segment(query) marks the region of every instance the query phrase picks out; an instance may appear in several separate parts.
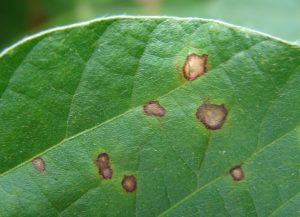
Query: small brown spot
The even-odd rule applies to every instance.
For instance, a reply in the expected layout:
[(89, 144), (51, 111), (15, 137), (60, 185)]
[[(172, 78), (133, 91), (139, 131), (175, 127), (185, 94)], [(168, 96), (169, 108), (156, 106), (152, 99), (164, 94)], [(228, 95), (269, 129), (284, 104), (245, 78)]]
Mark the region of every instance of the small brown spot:
[(45, 169), (45, 162), (41, 157), (37, 157), (33, 159), (32, 162), (33, 167), (40, 172), (41, 172), (45, 171), (46, 167)]
[(98, 155), (96, 162), (96, 164), (99, 170), (99, 174), (105, 179), (111, 179), (112, 177), (112, 169), (110, 167), (109, 161), (109, 157), (107, 153), (102, 153)]
[(109, 157), (107, 153), (103, 153), (99, 154), (97, 159), (96, 161), (96, 165), (100, 168), (105, 168), (109, 167)]
[(222, 105), (210, 104), (202, 104), (197, 110), (196, 115), (199, 121), (201, 121), (206, 127), (206, 128), (214, 130), (221, 128), (223, 124), (226, 119), (227, 113), (228, 113), (226, 108), (225, 108), (223, 104)]
[(111, 179), (112, 177), (112, 169), (108, 168), (106, 168), (102, 170), (100, 174), (100, 176), (101, 174), (103, 178), (107, 179)]
[(234, 181), (239, 181), (243, 179), (244, 177), (244, 173), (241, 167), (242, 166), (237, 165), (239, 166), (234, 166), (234, 167), (230, 169), (230, 174), (232, 177)]
[(158, 101), (152, 101), (148, 102), (148, 103), (144, 105), (144, 113), (147, 115), (152, 116), (156, 116), (163, 117), (165, 115), (166, 111), (160, 104)]
[(136, 190), (137, 184), (135, 176), (131, 175), (129, 176), (124, 176), (123, 180), (122, 181), (122, 185), (124, 189), (128, 192), (132, 192)]
[(185, 78), (188, 80), (193, 80), (205, 73), (207, 70), (207, 63), (208, 55), (206, 54), (201, 55), (201, 56), (197, 54), (191, 54), (187, 56), (183, 69), (183, 73)]

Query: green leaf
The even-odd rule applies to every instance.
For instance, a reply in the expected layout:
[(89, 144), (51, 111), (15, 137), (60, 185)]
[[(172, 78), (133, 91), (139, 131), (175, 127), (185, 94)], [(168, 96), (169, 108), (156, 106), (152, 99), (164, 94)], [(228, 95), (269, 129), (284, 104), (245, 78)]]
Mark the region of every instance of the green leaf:
[[(26, 39), (5, 51), (0, 56), (0, 179), (0, 216), (216, 216), (298, 216), (300, 204), (299, 160), (300, 152), (300, 116), (298, 111), (300, 106), (299, 86), (300, 78), (300, 47), (253, 31), (209, 20), (160, 17), (113, 17), (49, 31)], [(188, 82), (183, 75), (184, 66), (190, 53), (199, 55), (208, 54), (207, 72)], [(219, 107), (228, 111), (222, 126), (207, 129), (203, 123), (206, 119), (198, 113), (205, 108)], [(137, 184), (136, 190), (133, 184), (135, 177)]]

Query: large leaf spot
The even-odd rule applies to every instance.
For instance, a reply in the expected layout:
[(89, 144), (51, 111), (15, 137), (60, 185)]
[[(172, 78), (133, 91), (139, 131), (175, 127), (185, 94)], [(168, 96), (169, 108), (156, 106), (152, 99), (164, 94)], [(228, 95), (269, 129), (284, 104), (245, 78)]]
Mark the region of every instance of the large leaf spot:
[(99, 170), (99, 174), (105, 179), (110, 179), (112, 178), (112, 174), (113, 172), (111, 168), (110, 169), (109, 157), (107, 153), (101, 153), (100, 155), (99, 153), (97, 160), (96, 159), (96, 164)]
[(196, 113), (197, 118), (204, 124), (206, 128), (214, 130), (221, 128), (223, 125), (227, 115), (227, 109), (223, 106), (225, 105), (207, 104), (202, 104), (198, 109)]
[(194, 80), (198, 77), (204, 74), (207, 70), (207, 63), (208, 55), (206, 54), (201, 55), (195, 54), (194, 53), (187, 56), (183, 69), (184, 75), (184, 77), (188, 80)]

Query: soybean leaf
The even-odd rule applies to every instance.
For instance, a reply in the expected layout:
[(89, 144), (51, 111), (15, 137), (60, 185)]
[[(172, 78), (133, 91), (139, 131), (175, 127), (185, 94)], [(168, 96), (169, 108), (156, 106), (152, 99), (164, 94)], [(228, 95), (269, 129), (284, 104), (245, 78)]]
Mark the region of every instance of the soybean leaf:
[(24, 40), (0, 54), (0, 173), (0, 216), (216, 216), (299, 216), (300, 198), (299, 166), (300, 146), (299, 112), (300, 52), (299, 46), (245, 29), (210, 20), (161, 17), (113, 17), (47, 31)]

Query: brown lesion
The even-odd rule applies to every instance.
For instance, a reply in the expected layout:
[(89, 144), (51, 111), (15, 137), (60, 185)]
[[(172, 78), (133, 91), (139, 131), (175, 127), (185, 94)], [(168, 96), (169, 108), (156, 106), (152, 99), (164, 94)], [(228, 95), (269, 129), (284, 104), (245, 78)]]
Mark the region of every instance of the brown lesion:
[(245, 175), (243, 170), (241, 166), (239, 165), (235, 165), (237, 166), (232, 167), (229, 172), (232, 177), (234, 181), (241, 181), (244, 177)]
[(166, 113), (166, 109), (163, 106), (162, 107), (158, 101), (151, 101), (147, 103), (146, 103), (143, 108), (146, 115), (153, 116), (163, 117)]
[(199, 55), (194, 53), (189, 55), (188, 55), (185, 61), (185, 63), (183, 67), (183, 74), (186, 80), (190, 80), (188, 81), (194, 80), (198, 77), (202, 75), (207, 72), (207, 64), (208, 56), (207, 54)]
[(99, 173), (104, 179), (111, 179), (112, 177), (113, 172), (111, 168), (110, 167), (110, 161), (109, 157), (107, 153), (102, 153), (98, 155), (96, 162), (96, 166), (98, 167)]
[(44, 160), (42, 159), (44, 158), (39, 157), (35, 157), (32, 161), (32, 165), (36, 170), (40, 172), (44, 172), (46, 169), (46, 165)]
[(201, 105), (200, 105), (198, 109), (197, 108), (196, 116), (198, 120), (204, 124), (206, 128), (213, 130), (220, 129), (223, 125), (226, 119), (228, 112), (224, 105), (223, 104), (219, 105), (215, 104), (209, 104), (205, 103)]
[(123, 177), (122, 184), (121, 182), (123, 189), (127, 192), (134, 192), (136, 190), (137, 186), (137, 181), (135, 177), (136, 176), (130, 175), (126, 175)]

